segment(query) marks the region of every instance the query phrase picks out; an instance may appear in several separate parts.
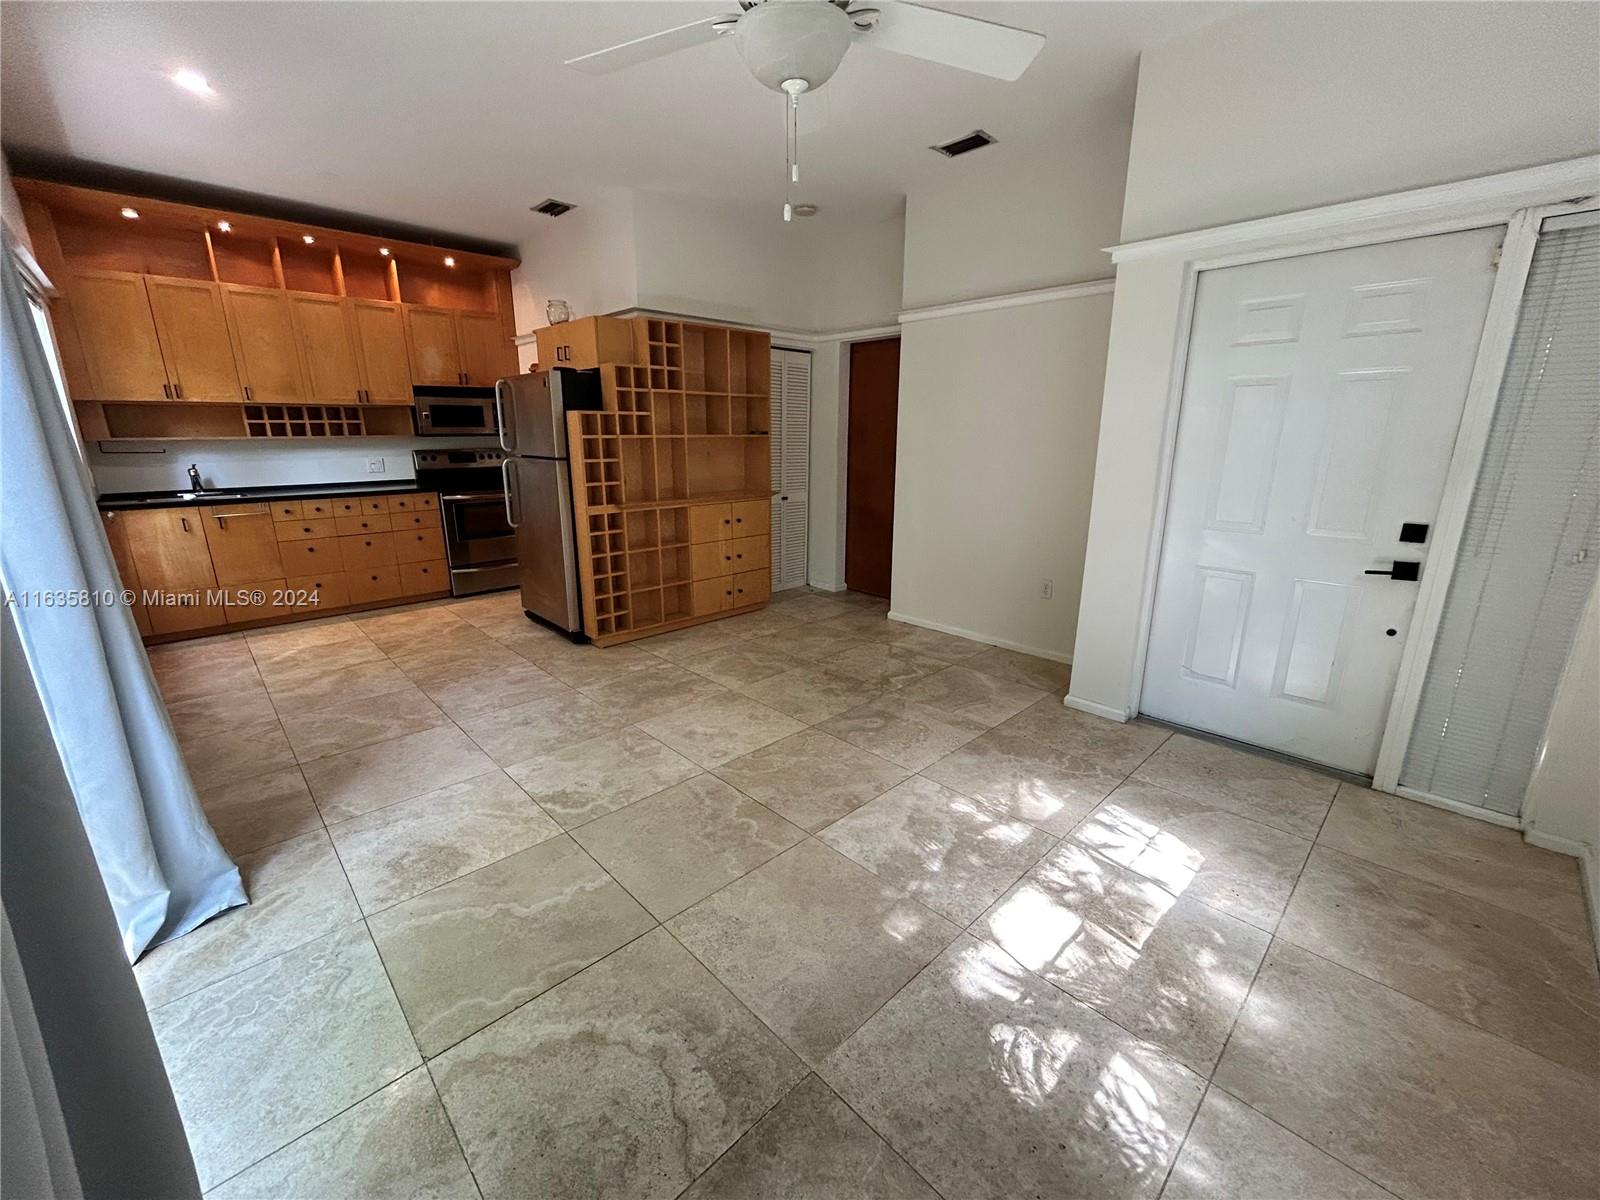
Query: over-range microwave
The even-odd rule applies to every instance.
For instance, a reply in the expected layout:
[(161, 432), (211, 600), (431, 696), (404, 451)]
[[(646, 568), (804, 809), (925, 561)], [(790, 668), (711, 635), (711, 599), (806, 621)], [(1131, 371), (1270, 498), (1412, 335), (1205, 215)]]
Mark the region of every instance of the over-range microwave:
[(445, 436), (492, 435), (498, 432), (493, 388), (468, 386), (414, 387), (416, 429), (419, 436)]

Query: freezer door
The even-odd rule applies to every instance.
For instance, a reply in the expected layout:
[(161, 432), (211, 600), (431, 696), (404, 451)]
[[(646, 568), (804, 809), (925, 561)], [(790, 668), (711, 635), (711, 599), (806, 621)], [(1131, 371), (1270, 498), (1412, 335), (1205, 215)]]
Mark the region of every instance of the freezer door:
[(497, 382), (495, 391), (501, 446), (509, 453), (528, 456), (560, 458), (567, 454), (564, 412), (552, 391), (548, 373), (536, 372), (502, 379)]
[(565, 460), (519, 457), (505, 460), (509, 516), (515, 526), (523, 609), (568, 632), (579, 632), (582, 624), (567, 467)]

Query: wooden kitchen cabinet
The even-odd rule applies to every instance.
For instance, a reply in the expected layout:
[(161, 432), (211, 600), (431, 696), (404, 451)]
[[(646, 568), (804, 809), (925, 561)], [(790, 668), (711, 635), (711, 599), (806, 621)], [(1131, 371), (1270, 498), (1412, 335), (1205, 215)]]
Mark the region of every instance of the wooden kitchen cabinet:
[(214, 602), (216, 582), (201, 512), (199, 508), (142, 509), (124, 512), (118, 518), (123, 524), (127, 547), (145, 592), (162, 592), (171, 602), (149, 605), (147, 612), (153, 634), (173, 633), (224, 625), (225, 615), (222, 606)]
[(723, 540), (730, 535), (732, 528), (732, 513), (730, 504), (693, 505), (689, 510), (690, 542), (696, 544)]
[(408, 357), (404, 317), (401, 305), (391, 302), (358, 299), (350, 301), (350, 323), (360, 357), (366, 403), (378, 404), (413, 404), (411, 369)]
[(304, 368), (308, 401), (313, 403), (330, 404), (360, 403), (364, 398), (359, 360), (346, 301), (338, 297), (290, 292), (287, 300)]
[(150, 276), (144, 280), (169, 381), (175, 399), (191, 401), (242, 402), (243, 396), (219, 284), (204, 281)]
[(229, 284), (222, 287), (232, 322), (240, 376), (246, 399), (256, 403), (301, 403), (307, 399), (290, 307), (285, 293), (278, 289)]
[(144, 279), (142, 275), (109, 271), (77, 271), (67, 280), (67, 289), (79, 332), (91, 394), (81, 398), (105, 401), (163, 399), (170, 387)]
[(459, 386), (462, 381), (462, 364), (456, 333), (456, 315), (452, 310), (414, 305), (406, 305), (404, 311), (412, 380), (415, 385), (436, 385)]
[(102, 515), (102, 521), (123, 589), (134, 594), (130, 607), (135, 623), (141, 634), (149, 634), (153, 632), (146, 609), (142, 599), (140, 578), (126, 532), (126, 524), (119, 512), (109, 512)]
[(518, 374), (513, 345), (506, 336), (499, 313), (462, 313), (456, 315), (456, 325), (463, 383), (474, 386), (493, 386), (500, 378)]
[(538, 329), (536, 333), (538, 365), (542, 371), (561, 366), (582, 369), (596, 368), (603, 363), (630, 363), (635, 361), (635, 342), (633, 324), (624, 319), (597, 316), (582, 318)]
[(286, 573), (280, 553), (273, 512), (268, 504), (241, 502), (197, 509), (201, 514), (214, 575), (219, 586), (226, 587), (276, 580), (280, 588)]
[(739, 572), (732, 577), (733, 586), (732, 607), (740, 607), (767, 602), (771, 593), (771, 571), (770, 563), (762, 569)]

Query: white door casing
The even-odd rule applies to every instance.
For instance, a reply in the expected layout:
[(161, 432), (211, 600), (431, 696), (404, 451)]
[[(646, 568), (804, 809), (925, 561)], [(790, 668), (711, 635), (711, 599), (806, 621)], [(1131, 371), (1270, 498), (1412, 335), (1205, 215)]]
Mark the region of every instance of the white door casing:
[(1408, 561), (1426, 564), (1428, 544), (1400, 542), (1402, 522), (1434, 525), (1494, 280), (1493, 256), (1504, 229), (1499, 226), (1206, 271), (1198, 283), (1141, 703), (1147, 714), (1363, 775), (1373, 770), (1419, 585), (1365, 573)]
[(773, 591), (802, 586), (807, 582), (809, 449), (811, 390), (811, 353), (774, 348), (772, 352), (771, 371), (772, 487), (774, 491), (771, 542)]

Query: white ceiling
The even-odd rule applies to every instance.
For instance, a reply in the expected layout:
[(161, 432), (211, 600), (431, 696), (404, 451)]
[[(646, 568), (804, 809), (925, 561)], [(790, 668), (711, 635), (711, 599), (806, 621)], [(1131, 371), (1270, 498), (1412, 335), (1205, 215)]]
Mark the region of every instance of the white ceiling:
[[(539, 227), (527, 206), (549, 196), (584, 202), (603, 187), (620, 186), (771, 203), (783, 192), (782, 100), (748, 75), (733, 46), (721, 41), (601, 78), (562, 68), (562, 59), (733, 8), (732, 2), (346, 3), (6, 3), (0, 57), (0, 130), (6, 145), (513, 243)], [(1004, 83), (856, 45), (825, 89), (828, 122), (802, 140), (806, 199), (849, 211), (888, 211), (910, 187), (949, 166), (926, 147), (981, 127), (1010, 143), (1040, 142), (1076, 124), (1130, 118), (1138, 52), (1236, 10), (1238, 5), (1197, 3), (965, 3), (938, 6), (1044, 32), (1049, 41), (1020, 82)], [(205, 73), (218, 95), (202, 99), (176, 88), (165, 76), (181, 66)]]

